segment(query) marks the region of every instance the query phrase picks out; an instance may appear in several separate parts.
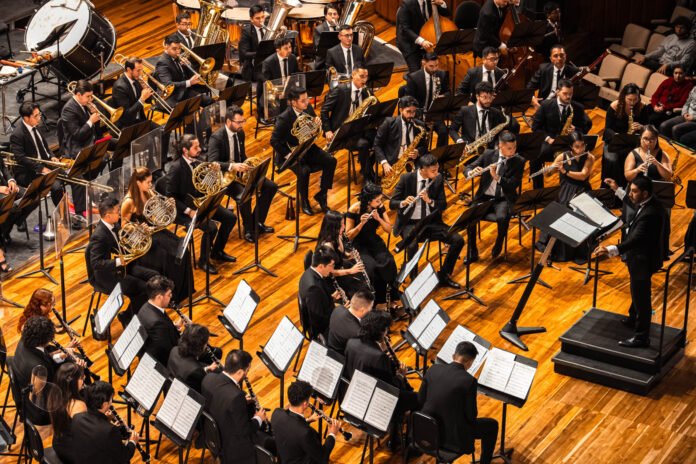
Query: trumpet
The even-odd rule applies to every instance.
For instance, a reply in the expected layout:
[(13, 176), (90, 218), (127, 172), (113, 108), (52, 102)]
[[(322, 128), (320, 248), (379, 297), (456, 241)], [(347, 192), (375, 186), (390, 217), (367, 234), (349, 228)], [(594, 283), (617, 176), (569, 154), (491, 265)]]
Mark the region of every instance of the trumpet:
[[(113, 192), (113, 188), (107, 185), (100, 184), (78, 178), (73, 178), (59, 174), (56, 179), (77, 185), (94, 188), (108, 192)], [(71, 159), (65, 159), (65, 161), (57, 162), (30, 157), (25, 157), (28, 159), (45, 164), (45, 165), (62, 169), (66, 169), (69, 170), (75, 161)], [(20, 165), (16, 162), (14, 153), (0, 151), (0, 156), (5, 158), (6, 165), (15, 167)]]
[[(155, 100), (166, 113), (171, 113), (173, 109), (165, 100), (174, 90), (174, 85), (165, 86), (157, 81), (150, 75), (147, 77), (164, 93), (161, 95), (156, 92), (149, 84), (146, 79), (141, 76), (137, 79), (144, 88), (149, 88), (152, 92), (152, 96)], [(125, 63), (127, 59), (124, 55), (116, 54), (113, 60), (125, 70)], [(143, 67), (145, 68), (146, 61), (143, 59)], [(148, 71), (153, 69), (148, 67)]]
[[(328, 423), (333, 419), (326, 415), (323, 410), (310, 403), (309, 402), (309, 406), (312, 411), (318, 415)], [(343, 436), (346, 441), (350, 441), (352, 438), (352, 433), (345, 431), (342, 427), (338, 430)]]
[[(118, 414), (113, 406), (110, 406), (110, 411), (117, 425), (121, 430), (122, 435), (125, 439), (129, 439), (130, 435), (133, 430), (133, 426), (128, 426)], [(135, 446), (140, 454), (143, 461), (147, 463), (150, 462), (151, 458), (150, 454), (145, 450), (139, 442), (135, 442)]]
[[(101, 122), (112, 132), (116, 135), (117, 139), (122, 133), (114, 123), (119, 120), (124, 110), (121, 107), (117, 108), (113, 108), (97, 97), (93, 94), (92, 99), (98, 103), (108, 114), (108, 116), (101, 112), (93, 102), (91, 102), (87, 105), (92, 111), (97, 113)], [(67, 86), (67, 90), (71, 95), (75, 96), (74, 91), (78, 82), (72, 80)]]

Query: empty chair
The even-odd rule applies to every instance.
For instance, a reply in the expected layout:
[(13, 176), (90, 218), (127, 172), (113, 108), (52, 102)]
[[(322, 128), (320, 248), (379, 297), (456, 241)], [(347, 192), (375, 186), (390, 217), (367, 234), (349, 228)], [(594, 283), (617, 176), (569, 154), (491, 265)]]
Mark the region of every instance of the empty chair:
[(619, 90), (629, 83), (634, 83), (643, 91), (646, 87), (648, 79), (652, 72), (651, 70), (642, 66), (630, 62), (626, 67), (622, 76), (619, 86), (615, 89), (604, 87), (600, 88), (599, 96), (604, 99), (612, 102), (618, 98)]
[(631, 58), (636, 52), (643, 52), (646, 48), (651, 32), (650, 30), (637, 24), (629, 23), (625, 29), (622, 38), (605, 38), (605, 42), (612, 43), (610, 50), (627, 58)]
[(607, 87), (616, 88), (617, 83), (619, 82), (628, 63), (628, 61), (621, 57), (610, 54), (603, 60), (597, 73), (598, 74), (589, 73), (584, 76), (584, 79), (600, 87)]
[(656, 73), (651, 74), (646, 85), (644, 90), (641, 96), (641, 100), (644, 105), (650, 105), (652, 96), (663, 81), (670, 77), (660, 73), (654, 72)]
[(404, 463), (408, 463), (408, 458), (409, 450), (414, 448), (423, 453), (436, 458), (437, 462), (442, 462), (450, 464), (464, 454), (471, 454), (472, 458), (472, 463), (475, 462), (473, 450), (469, 453), (450, 451), (439, 447), (439, 426), (436, 420), (432, 417), (420, 412), (414, 412), (410, 415), (409, 426), (409, 444), (404, 450)]

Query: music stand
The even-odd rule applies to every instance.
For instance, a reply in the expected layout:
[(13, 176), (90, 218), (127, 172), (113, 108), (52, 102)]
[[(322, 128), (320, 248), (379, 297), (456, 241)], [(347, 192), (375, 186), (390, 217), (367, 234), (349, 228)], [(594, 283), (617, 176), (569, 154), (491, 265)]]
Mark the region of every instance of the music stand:
[(544, 142), (545, 134), (541, 131), (534, 132), (517, 134), (517, 153), (528, 161), (538, 158), (540, 150)]
[(226, 88), (220, 92), (220, 96), (218, 100), (219, 101), (223, 100), (227, 102), (228, 106), (230, 104), (236, 105), (241, 107), (243, 103), (250, 91), (252, 83), (250, 82), (245, 82), (240, 84), (239, 84)]
[(164, 132), (169, 132), (174, 131), (191, 122), (193, 118), (193, 114), (200, 108), (202, 98), (201, 94), (191, 98), (177, 103), (173, 109), (163, 129)]
[(675, 203), (675, 185), (673, 182), (665, 181), (653, 181), (653, 192), (655, 196), (665, 209), (670, 209), (674, 207)]
[[(453, 194), (457, 191), (455, 189), (451, 184), (448, 177), (450, 176), (449, 170), (454, 169), (458, 169), (461, 157), (467, 144), (463, 142), (449, 145), (445, 145), (437, 147), (431, 151), (431, 154), (438, 160), (443, 177), (444, 182)], [(473, 178), (472, 180), (472, 189), (473, 187)], [(455, 178), (455, 186), (457, 182)]]
[(311, 71), (299, 73), (294, 73), (293, 75), (301, 74), (305, 76), (305, 88), (307, 92), (309, 98), (314, 98), (318, 97), (322, 95), (327, 78), (326, 72), (322, 70), (315, 71)]
[(534, 48), (538, 48), (543, 43), (547, 25), (547, 21), (532, 21), (528, 22), (522, 22), (515, 24), (514, 28), (506, 44), (508, 48), (512, 48), (522, 46), (526, 46)]
[[(351, 145), (356, 142), (367, 132), (370, 121), (370, 117), (364, 117), (348, 122), (342, 124), (325, 150), (329, 153), (333, 153), (339, 150), (344, 149), (350, 150)], [(352, 198), (351, 193), (352, 163), (348, 162), (347, 167), (348, 170), (347, 175), (348, 180), (346, 185), (347, 191), (347, 209), (350, 208)]]
[[(239, 340), (239, 349), (243, 351), (243, 336), (247, 329), (254, 312), (260, 301), (260, 297), (249, 285), (243, 278), (238, 286), (236, 291), (230, 302), (223, 311), (223, 315), (218, 315), (218, 319), (222, 325), (234, 339)], [(238, 312), (247, 309), (243, 306), (250, 303), (255, 307), (249, 312), (248, 317), (244, 318), (244, 313), (238, 316), (243, 319), (235, 318), (235, 310)]]
[(525, 113), (530, 106), (535, 91), (530, 89), (520, 89), (518, 90), (508, 89), (497, 92), (491, 107), (501, 108), (507, 114), (521, 113), (521, 117), (531, 129), (531, 126), (526, 118)]
[(589, 110), (601, 105), (601, 101), (599, 97), (600, 87), (593, 84), (585, 84), (581, 83), (574, 86), (573, 100), (582, 104), (585, 108), (585, 110)]
[[(560, 135), (555, 138), (553, 143), (551, 144), (550, 149), (556, 152), (562, 151), (560, 152), (570, 151), (572, 143), (571, 139), (569, 135)], [(598, 135), (586, 134), (588, 135), (583, 135), (583, 140), (586, 145), (586, 152), (592, 152), (596, 146), (598, 139)]]
[(385, 63), (376, 63), (366, 64), (366, 68), (368, 71), (368, 78), (365, 86), (368, 87), (374, 92), (374, 88), (381, 88), (387, 86), (390, 82), (394, 66), (394, 62), (389, 62)]
[(316, 49), (316, 58), (325, 58), (328, 50), (329, 49), (340, 43), (338, 36), (338, 31), (324, 31), (320, 33), (320, 34)]
[(463, 95), (445, 95), (439, 97), (432, 102), (430, 107), (424, 116), (425, 122), (431, 122), (438, 123), (454, 119), (462, 106), (468, 106), (469, 100)]
[[(284, 408), (284, 380), (285, 374), (293, 358), (300, 355), (304, 338), (303, 334), (290, 320), (288, 316), (284, 316), (268, 340), (265, 345), (260, 345), (261, 351), (257, 351), (257, 355), (274, 377), (280, 380), (279, 392), (280, 398), (280, 408)], [(279, 349), (278, 345), (284, 345), (279, 354), (275, 351)]]
[[(466, 53), (472, 50), (475, 33), (475, 29), (460, 29), (456, 30), (443, 32), (436, 44), (434, 50), (438, 56), (449, 55), (452, 57), (452, 61), (456, 64), (456, 55)], [(452, 88), (455, 88), (456, 82), (456, 66), (454, 66), (452, 77)]]
[(254, 57), (254, 64), (252, 72), (252, 78), (257, 75), (261, 73), (262, 69), (262, 64), (264, 60), (275, 52), (274, 40), (262, 40), (258, 45), (256, 53)]
[[(225, 193), (223, 189), (217, 193), (206, 198), (197, 210), (197, 225), (201, 226), (205, 223), (213, 220), (212, 218), (221, 202), (222, 198)], [(206, 266), (206, 287), (203, 295), (191, 302), (190, 307), (208, 299), (214, 301), (223, 307), (227, 306), (223, 302), (212, 295), (210, 291), (210, 266)], [(213, 241), (213, 237), (209, 237), (209, 245), (212, 249)]]
[(369, 129), (376, 129), (383, 123), (385, 119), (392, 116), (398, 104), (398, 99), (392, 99), (394, 100), (383, 101), (369, 107), (366, 111), (364, 115), (370, 118), (370, 122)]
[(616, 133), (612, 138), (608, 148), (609, 151), (617, 154), (623, 158), (631, 151), (635, 148), (640, 145), (640, 135), (638, 134)]
[(131, 154), (130, 149), (131, 142), (147, 134), (150, 130), (150, 121), (145, 121), (126, 127), (121, 130), (121, 134), (111, 156), (111, 162), (112, 164), (122, 160)]
[[(222, 69), (226, 56), (226, 43), (215, 43), (213, 44), (194, 46), (191, 51), (195, 54), (205, 59), (210, 58), (214, 59), (213, 71), (219, 71)], [(200, 65), (196, 60), (192, 60), (191, 64), (195, 71), (199, 72)]]

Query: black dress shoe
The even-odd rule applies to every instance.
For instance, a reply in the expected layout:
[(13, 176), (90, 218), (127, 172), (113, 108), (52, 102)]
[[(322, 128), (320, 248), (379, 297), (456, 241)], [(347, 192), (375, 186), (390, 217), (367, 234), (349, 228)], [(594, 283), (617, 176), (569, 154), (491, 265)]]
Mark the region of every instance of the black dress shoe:
[(636, 348), (649, 347), (650, 343), (649, 339), (640, 338), (640, 337), (635, 336), (624, 340), (620, 340), (618, 343), (620, 346), (632, 348)]
[(258, 224), (258, 229), (259, 233), (267, 233), (271, 234), (274, 233), (274, 228), (261, 223)]
[(26, 224), (27, 223), (23, 222), (18, 224), (17, 225), (16, 227), (18, 232), (26, 232), (27, 229)]
[(247, 242), (251, 243), (255, 243), (254, 234), (250, 232), (245, 232), (244, 234), (244, 238)]
[(465, 257), (463, 261), (465, 265), (466, 264), (470, 264), (475, 262), (479, 260), (479, 255), (476, 251), (476, 253), (472, 253), (472, 255)]
[(496, 241), (492, 249), (492, 258), (495, 258), (500, 255), (503, 245), (503, 241), (497, 242), (499, 241)]
[(452, 280), (449, 276), (439, 273), (438, 274), (439, 285), (442, 286), (451, 287), (449, 288), (457, 289), (461, 288), (460, 284)]
[(631, 328), (635, 328), (635, 324), (636, 322), (635, 318), (633, 318), (629, 316), (625, 316), (620, 319), (620, 322), (625, 326)]
[(237, 261), (236, 257), (235, 257), (224, 252), (219, 252), (221, 253), (215, 253), (211, 255), (211, 258), (217, 261), (221, 261), (226, 262), (233, 263)]
[(204, 272), (215, 275), (219, 273), (217, 269), (212, 263), (199, 260), (198, 263), (198, 268)]
[(329, 208), (327, 202), (327, 196), (326, 192), (320, 191), (319, 193), (314, 196), (315, 202), (316, 200), (324, 213), (328, 212)]
[(302, 198), (301, 203), (301, 209), (303, 213), (311, 217), (314, 213), (308, 200)]

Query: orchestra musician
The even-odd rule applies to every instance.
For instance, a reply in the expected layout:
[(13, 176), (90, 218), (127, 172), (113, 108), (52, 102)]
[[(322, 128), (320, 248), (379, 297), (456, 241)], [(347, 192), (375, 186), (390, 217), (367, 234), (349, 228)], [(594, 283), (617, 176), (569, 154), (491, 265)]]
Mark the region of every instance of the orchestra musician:
[(359, 45), (353, 43), (354, 36), (352, 25), (344, 24), (339, 27), (338, 38), (340, 43), (327, 50), (325, 68), (334, 67), (339, 74), (352, 74), (353, 69), (358, 68), (363, 68), (365, 64), (365, 60), (362, 49)]
[[(505, 71), (501, 69), (497, 66), (500, 58), (500, 52), (496, 47), (488, 46), (482, 50), (482, 65), (469, 68), (466, 74), (458, 86), (455, 93), (457, 95), (469, 95), (471, 102), (476, 102), (476, 89), (479, 83), (486, 82), (493, 88), (505, 76)], [(507, 83), (501, 85), (501, 89), (506, 89)]]
[(542, 56), (549, 56), (553, 45), (563, 43), (563, 38), (560, 20), (561, 20), (561, 9), (557, 2), (546, 2), (543, 7), (543, 10), (546, 17), (547, 24), (544, 36), (544, 40), (537, 50)]
[(328, 335), (330, 316), (335, 307), (334, 298), (339, 293), (333, 290), (327, 278), (332, 274), (337, 259), (336, 252), (327, 246), (321, 246), (315, 250), (312, 257), (311, 266), (305, 270), (299, 281), (299, 287), (298, 298), (308, 317), (306, 330), (310, 339), (314, 339), (321, 335), (326, 339)]
[(177, 35), (183, 45), (192, 50), (195, 42), (195, 38), (192, 33), (191, 29), (192, 23), (192, 19), (190, 13), (187, 11), (183, 11), (177, 15), (175, 19), (176, 27), (177, 31), (173, 34)]
[(556, 95), (555, 89), (558, 89), (558, 85), (561, 80), (569, 79), (579, 72), (581, 69), (568, 62), (565, 47), (559, 44), (556, 44), (551, 47), (550, 58), (550, 62), (542, 63), (539, 68), (526, 86), (527, 89), (538, 90), (537, 95), (532, 97), (532, 104), (537, 110), (542, 100), (553, 99)]
[(255, 451), (254, 445), (258, 444), (273, 453), (275, 452), (274, 438), (260, 429), (266, 420), (266, 409), (262, 408), (249, 417), (248, 399), (240, 383), (247, 377), (253, 357), (247, 352), (242, 350), (231, 350), (225, 359), (225, 366), (222, 372), (208, 372), (202, 382), (202, 393), (206, 400), (205, 409), (214, 419), (222, 437), (221, 464), (245, 464), (254, 461)]
[[(453, 288), (460, 288), (459, 284), (450, 278), (459, 255), (464, 245), (464, 241), (458, 233), (448, 233), (449, 227), (442, 220), (442, 214), (447, 206), (443, 177), (438, 173), (439, 167), (437, 159), (429, 153), (420, 157), (417, 162), (417, 168), (413, 171), (402, 174), (394, 190), (389, 204), (391, 209), (398, 212), (393, 234), (397, 237), (407, 238), (418, 222), (433, 212), (437, 212), (437, 217), (419, 237), (422, 241), (426, 239), (440, 241), (449, 245), (447, 255), (438, 273), (439, 285)], [(418, 245), (415, 241), (406, 250), (407, 260), (414, 256), (417, 251)], [(412, 277), (418, 270), (414, 269)]]
[[(170, 164), (166, 179), (166, 196), (174, 199), (176, 203), (177, 215), (176, 224), (188, 224), (194, 217), (197, 208), (192, 199), (203, 198), (203, 193), (197, 190), (193, 181), (193, 171), (201, 162), (197, 160), (202, 150), (198, 139), (193, 134), (186, 134), (179, 140), (178, 153), (178, 158)], [(237, 217), (232, 211), (222, 206), (218, 206), (212, 217), (213, 221), (208, 220), (197, 225), (203, 232), (199, 254), (198, 267), (202, 270), (214, 274), (218, 273), (217, 268), (211, 263), (209, 259), (231, 263), (236, 262), (236, 258), (228, 254), (224, 251), (231, 231), (236, 223)], [(210, 169), (219, 169), (219, 164), (214, 164)], [(214, 221), (220, 223), (219, 230)]]
[(360, 331), (360, 322), (365, 315), (372, 310), (374, 302), (374, 297), (370, 291), (365, 289), (361, 289), (354, 293), (347, 308), (342, 305), (335, 307), (331, 314), (329, 325), (329, 330), (327, 342), (327, 347), (340, 354), (344, 354), (347, 341), (353, 338), (359, 337)]
[(166, 313), (166, 309), (169, 305), (173, 294), (174, 286), (171, 280), (163, 276), (158, 275), (147, 281), (146, 293), (148, 299), (138, 311), (137, 316), (140, 322), (145, 329), (147, 334), (146, 340), (141, 352), (147, 353), (158, 362), (166, 366), (173, 348), (178, 345), (180, 336), (179, 329), (183, 327), (185, 323), (183, 319), (173, 322)]
[(179, 338), (177, 346), (173, 347), (169, 354), (167, 365), (168, 370), (177, 378), (196, 391), (201, 393), (201, 383), (208, 372), (217, 371), (223, 367), (215, 361), (207, 365), (203, 365), (199, 360), (205, 353), (210, 334), (207, 328), (198, 324), (190, 324), (184, 330)]
[[(320, 117), (322, 121), (322, 126), (327, 141), (330, 142), (343, 124), (372, 93), (365, 87), (368, 77), (368, 72), (362, 63), (357, 63), (351, 71), (351, 82), (339, 85), (328, 92), (320, 113)], [(376, 131), (371, 129), (350, 141), (349, 148), (357, 151), (363, 180), (375, 181), (374, 160), (370, 155), (370, 148), (374, 142)]]
[[(262, 80), (257, 82), (257, 92), (258, 114), (262, 114), (260, 109), (264, 108), (264, 94), (263, 87), (264, 81), (270, 81), (282, 78), (288, 78), (293, 74), (299, 72), (299, 68), (297, 58), (292, 52), (292, 41), (286, 34), (279, 34), (274, 41), (274, 46), (276, 53), (272, 54), (265, 58), (262, 64), (261, 76)], [(280, 111), (284, 110), (286, 104), (284, 100), (281, 100)]]
[(346, 229), (344, 215), (338, 211), (330, 210), (324, 216), (317, 239), (317, 244), (315, 250), (321, 247), (327, 247), (331, 249), (335, 252), (336, 261), (334, 264), (334, 268), (331, 274), (336, 280), (349, 299), (358, 290), (365, 285), (362, 273), (366, 270), (363, 264), (354, 260), (352, 255), (348, 251), (348, 246), (345, 233)]
[[(40, 315), (34, 315), (29, 318), (24, 325), (14, 353), (14, 375), (19, 386), (23, 388), (30, 384), (33, 370), (36, 366), (43, 366), (46, 370), (46, 382), (53, 382), (58, 366), (65, 361), (66, 354), (52, 348), (51, 343), (55, 335), (55, 327), (48, 317)], [(65, 349), (72, 348), (72, 341)]]
[(144, 106), (153, 93), (152, 88), (148, 87), (143, 87), (139, 80), (146, 77), (143, 69), (142, 58), (130, 57), (124, 61), (124, 71), (114, 83), (112, 90), (112, 101), (115, 107), (123, 107), (124, 111), (116, 123), (119, 128), (127, 127), (147, 120), (144, 109)]
[[(510, 209), (518, 197), (518, 190), (521, 184), (525, 161), (523, 157), (517, 154), (517, 144), (515, 135), (508, 131), (503, 131), (500, 135), (497, 149), (491, 149), (487, 150), (465, 169), (465, 177), (476, 173), (481, 175), (478, 189), (473, 199), (474, 203), (481, 203), (492, 199), (494, 202), (489, 210), (493, 215), (497, 224), (497, 236), (492, 251), (492, 258), (496, 258), (502, 250), (511, 214)], [(466, 258), (469, 263), (479, 260), (479, 256), (476, 241), (476, 226), (468, 228), (468, 236), (471, 254)]]
[[(431, 2), (424, 0), (404, 0), (397, 11), (396, 20), (396, 44), (408, 66), (409, 72), (417, 71), (421, 65), (421, 61), (426, 50), (433, 49), (435, 45), (418, 35), (424, 25), (432, 15), (432, 9)], [(433, 0), (432, 4), (436, 5), (440, 16), (449, 16), (450, 13), (445, 0)]]
[[(208, 144), (207, 156), (209, 162), (215, 162), (220, 164), (221, 169), (242, 172), (247, 171), (251, 168), (245, 163), (247, 159), (245, 144), (245, 134), (243, 127), (245, 120), (243, 111), (239, 106), (233, 105), (228, 107), (225, 116), (225, 124), (211, 135)], [(278, 189), (278, 185), (270, 179), (264, 178), (261, 184), (259, 198), (256, 204), (257, 212), (252, 211), (251, 199), (240, 205), (239, 209), (244, 230), (244, 239), (254, 244), (255, 236), (254, 219), (258, 213), (258, 229), (260, 233), (273, 233), (275, 229), (265, 224), (272, 201)], [(228, 196), (239, 200), (246, 186), (238, 182), (233, 182), (227, 188)]]
[(85, 376), (83, 368), (73, 363), (64, 363), (58, 368), (55, 379), (56, 389), (49, 390), (48, 407), (51, 423), (53, 430), (52, 447), (63, 463), (74, 463), (72, 455), (74, 448), (81, 445), (74, 442), (70, 431), (73, 417), (77, 414), (86, 412), (87, 408), (84, 398), (83, 391)]
[[(17, 182), (12, 176), (10, 171), (5, 164), (4, 157), (0, 156), (0, 194), (7, 195), (15, 193), (14, 205), (17, 206), (21, 198), (25, 194), (25, 189), (18, 186)], [(11, 210), (7, 218), (0, 226), (0, 234), (6, 243), (10, 243), (11, 239), (10, 235), (13, 225), (18, 224), (18, 230), (25, 217), (29, 215), (31, 211), (25, 211), (24, 215), (19, 214), (20, 210), (14, 206)], [(11, 268), (7, 265), (3, 251), (0, 255), (0, 273), (9, 273)]]
[[(339, 13), (335, 4), (326, 4), (324, 7), (324, 21), (314, 28), (313, 45), (316, 54), (318, 50), (320, 37), (322, 32), (338, 32), (338, 27)], [(315, 60), (314, 69), (316, 70), (325, 68), (326, 57), (320, 57), (317, 55)]]
[[(310, 216), (314, 214), (308, 198), (309, 192), (309, 177), (312, 172), (322, 171), (319, 191), (314, 197), (324, 213), (329, 210), (327, 200), (328, 192), (332, 187), (335, 168), (337, 162), (335, 158), (321, 149), (314, 143), (306, 152), (303, 157), (290, 168), (297, 177), (301, 202), (300, 202), (303, 213)], [(306, 89), (293, 87), (292, 89), (288, 89), (287, 98), (289, 105), (276, 119), (272, 134), (270, 139), (270, 143), (276, 153), (276, 166), (281, 166), (292, 151), (299, 143), (298, 139), (291, 133), (295, 122), (300, 115), (307, 114), (315, 118), (315, 123), (320, 125), (321, 121), (310, 104)]]
[(260, 81), (262, 76), (253, 74), (254, 64), (254, 60), (259, 44), (263, 40), (264, 34), (264, 24), (266, 16), (263, 7), (259, 5), (252, 5), (249, 9), (250, 22), (243, 24), (238, 46), (239, 54), (239, 58), (242, 65), (241, 74), (243, 79), (250, 81)]
[[(313, 389), (309, 383), (298, 380), (290, 385), (287, 390), (287, 395), (290, 406), (286, 409), (278, 408), (274, 410), (271, 419), (279, 460), (285, 464), (328, 464), (330, 456), (335, 444), (336, 436), (341, 427), (340, 421), (333, 419), (327, 424), (328, 434), (323, 445), (321, 443), (321, 435), (310, 426), (305, 416), (309, 406)], [(314, 414), (310, 417), (316, 419), (318, 415)]]
[[(567, 126), (568, 133), (577, 130), (586, 135), (592, 127), (592, 121), (585, 112), (583, 105), (572, 100), (574, 88), (571, 82), (566, 79), (560, 79), (555, 98), (543, 100), (533, 117), (532, 131), (542, 131), (547, 135), (541, 148), (539, 157), (534, 160), (530, 161), (530, 171), (535, 172), (541, 168), (544, 162), (552, 161), (554, 151), (552, 144), (569, 122), (571, 124)], [(543, 176), (538, 176), (533, 179), (534, 188), (543, 188), (544, 184)], [(572, 106), (572, 120), (568, 121), (571, 113)]]
[(503, 23), (507, 13), (507, 10), (510, 0), (487, 0), (483, 5), (480, 10), (473, 43), (473, 50), (475, 58), (484, 56), (484, 51), (486, 47), (493, 47), (501, 50), (507, 48), (505, 44), (501, 42), (499, 35)]
[(476, 347), (469, 341), (458, 342), (449, 364), (441, 363), (434, 364), (427, 370), (418, 393), (420, 411), (434, 418), (438, 422), (440, 433), (440, 447), (448, 451), (467, 454), (474, 452), (474, 440), (481, 439), (481, 449), (480, 464), (490, 464), (497, 439), (498, 423), (494, 418), (478, 418), (477, 399), (477, 379), (468, 372), (478, 354)]
[(37, 288), (32, 294), (29, 301), (22, 312), (17, 324), (17, 332), (21, 333), (23, 326), (29, 318), (35, 315), (40, 315), (49, 318), (55, 305), (55, 297), (50, 290), (43, 288)]

